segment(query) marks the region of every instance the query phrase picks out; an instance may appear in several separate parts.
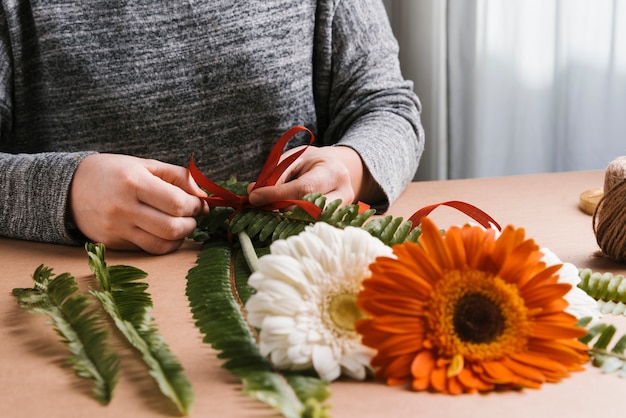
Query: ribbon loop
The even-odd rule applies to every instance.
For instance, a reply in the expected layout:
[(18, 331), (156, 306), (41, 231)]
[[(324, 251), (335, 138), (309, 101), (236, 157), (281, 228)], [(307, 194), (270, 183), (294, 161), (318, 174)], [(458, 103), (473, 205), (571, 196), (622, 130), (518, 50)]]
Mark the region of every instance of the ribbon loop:
[[(273, 147), (268, 158), (262, 168), (253, 189), (275, 185), (282, 174), (314, 141), (314, 134), (304, 126), (295, 126), (283, 134)], [(311, 202), (297, 199), (277, 201), (261, 206), (252, 206), (247, 195), (238, 195), (212, 181), (199, 170), (195, 163), (192, 155), (189, 164), (189, 172), (198, 185), (211, 194), (211, 196), (201, 198), (212, 207), (231, 207), (235, 209), (235, 213), (247, 208), (254, 208), (260, 210), (278, 210), (295, 205), (300, 207), (313, 218), (317, 219), (323, 210)], [(309, 144), (304, 148), (286, 158), (280, 163), (280, 157), (285, 146), (294, 135), (302, 131), (307, 132), (310, 137)]]
[(489, 215), (474, 205), (461, 201), (446, 201), (424, 207), (415, 212), (409, 219), (413, 224), (413, 227), (418, 226), (423, 218), (430, 214), (432, 211), (441, 206), (448, 206), (458, 210), (472, 218), (485, 228), (491, 228), (492, 225), (496, 227), (498, 231), (501, 231), (501, 226)]

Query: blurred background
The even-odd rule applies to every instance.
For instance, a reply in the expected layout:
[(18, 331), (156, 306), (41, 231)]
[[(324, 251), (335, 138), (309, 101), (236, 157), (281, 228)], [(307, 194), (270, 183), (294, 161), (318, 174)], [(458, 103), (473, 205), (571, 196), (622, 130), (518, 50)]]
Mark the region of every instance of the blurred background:
[(412, 81), (423, 106), (422, 120), (426, 133), (426, 149), (415, 179), (425, 180), (485, 177), (563, 171), (603, 169), (615, 158), (626, 154), (626, 0), (384, 0), (394, 32), (400, 45), (400, 60), (404, 76)]

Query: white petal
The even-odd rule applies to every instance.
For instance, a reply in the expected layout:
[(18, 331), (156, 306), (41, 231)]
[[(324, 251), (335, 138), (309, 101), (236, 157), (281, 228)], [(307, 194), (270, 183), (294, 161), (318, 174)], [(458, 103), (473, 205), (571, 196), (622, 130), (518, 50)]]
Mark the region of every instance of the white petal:
[(577, 286), (580, 281), (578, 270), (573, 264), (561, 261), (556, 254), (546, 248), (542, 248), (541, 251), (545, 256), (541, 259), (546, 263), (546, 267), (562, 263), (562, 267), (558, 270), (559, 277), (558, 281), (561, 283), (567, 283), (572, 285), (572, 289), (565, 295), (564, 299), (568, 302), (569, 306), (565, 311), (580, 319), (584, 317), (591, 317), (593, 322), (597, 321), (602, 316), (598, 306), (598, 302)]
[[(280, 368), (289, 369), (291, 368), (292, 364), (285, 350), (272, 350), (270, 356), (270, 361), (276, 366)], [(263, 350), (262, 353), (263, 354)]]
[(299, 260), (283, 255), (268, 254), (259, 258), (259, 270), (250, 276), (249, 283), (252, 287), (257, 288), (261, 285), (265, 277), (270, 277), (277, 280), (283, 281), (297, 288), (298, 292), (306, 289), (308, 279), (302, 272), (302, 268)]
[(267, 332), (272, 334), (276, 334), (289, 335), (290, 332), (292, 332), (295, 326), (295, 322), (292, 317), (280, 316), (268, 316), (262, 321), (261, 327), (263, 332)]
[(291, 357), (300, 356), (304, 352), (308, 353), (307, 356), (310, 356), (311, 351), (309, 346), (309, 342), (307, 338), (307, 332), (301, 330), (296, 327), (289, 335), (286, 342), (290, 350), (294, 347), (294, 354), (290, 354)]
[(264, 293), (274, 299), (274, 304), (276, 301), (289, 300), (294, 300), (301, 301), (302, 293), (300, 292), (293, 286), (286, 282), (268, 277), (266, 277), (256, 286), (257, 293)]
[(295, 345), (289, 346), (289, 349), (287, 351), (287, 355), (290, 361), (294, 365), (296, 365), (300, 368), (308, 368), (312, 367), (312, 351), (313, 346), (304, 344), (302, 345)]
[(248, 314), (248, 320), (254, 327), (260, 327), (263, 320), (266, 316), (276, 315), (293, 317), (302, 307), (303, 303), (298, 294), (293, 292), (293, 288), (289, 288), (292, 292), (287, 291), (265, 292), (258, 292), (252, 295), (246, 303), (245, 307)]
[(337, 379), (340, 375), (341, 370), (337, 361), (334, 357), (330, 347), (326, 346), (315, 345), (313, 348), (312, 359), (313, 365), (320, 378), (324, 380), (331, 381)]
[(356, 380), (362, 380), (366, 378), (367, 372), (367, 368), (368, 364), (364, 364), (349, 356), (346, 356), (341, 362), (342, 374)]

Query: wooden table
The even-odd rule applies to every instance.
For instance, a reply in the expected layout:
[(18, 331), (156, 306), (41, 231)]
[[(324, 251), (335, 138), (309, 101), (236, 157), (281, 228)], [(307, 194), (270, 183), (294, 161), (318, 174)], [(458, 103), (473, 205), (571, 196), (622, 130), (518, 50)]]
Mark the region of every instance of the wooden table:
[[(117, 339), (114, 346), (120, 350), (122, 367), (112, 403), (101, 407), (90, 395), (90, 383), (76, 377), (70, 368), (62, 364), (68, 353), (43, 315), (30, 315), (17, 305), (10, 293), (14, 287), (32, 287), (31, 274), (42, 263), (54, 269), (55, 273), (71, 272), (86, 289), (92, 280), (84, 249), (6, 239), (0, 239), (0, 416), (8, 418), (19, 417), (126, 417), (177, 416), (176, 409), (160, 393), (135, 353)], [(503, 225), (512, 224), (526, 229), (527, 235), (554, 252), (563, 260), (598, 271), (626, 274), (626, 267), (595, 255), (598, 249), (592, 229), (590, 216), (577, 209), (580, 192), (602, 186), (604, 173), (593, 171), (446, 181), (412, 183), (389, 212), (406, 218), (422, 206), (447, 200), (463, 200), (483, 209)], [(379, 382), (338, 381), (331, 385), (332, 395), (328, 402), (335, 417), (530, 417), (576, 417), (597, 415), (616, 416), (623, 414), (621, 402), (626, 391), (626, 381), (614, 375), (605, 375), (589, 365), (586, 371), (574, 374), (560, 383), (544, 385), (540, 390), (455, 396), (413, 392), (403, 387), (389, 387)], [(188, 269), (194, 265), (198, 248), (196, 243), (188, 242), (177, 252), (163, 256), (153, 256), (141, 253), (107, 251), (107, 264), (130, 264), (147, 272), (154, 304), (153, 313), (160, 332), (182, 363), (193, 386), (196, 397), (191, 417), (226, 417), (275, 416), (272, 410), (240, 393), (239, 381), (224, 370), (211, 347), (201, 342), (201, 335), (193, 323), (185, 293), (185, 277)], [(440, 208), (431, 215), (440, 227), (464, 223), (469, 219), (452, 209)], [(626, 318), (610, 318), (624, 330)]]

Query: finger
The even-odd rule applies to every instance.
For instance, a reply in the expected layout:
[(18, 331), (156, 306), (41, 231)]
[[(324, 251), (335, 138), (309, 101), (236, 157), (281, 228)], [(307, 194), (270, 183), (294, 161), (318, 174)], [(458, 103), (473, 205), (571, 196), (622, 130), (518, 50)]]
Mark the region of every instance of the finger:
[(205, 202), (198, 197), (189, 193), (177, 186), (168, 182), (157, 176), (149, 175), (144, 177), (139, 185), (136, 192), (136, 196), (139, 201), (149, 206), (153, 207), (166, 214), (178, 217), (189, 217), (196, 216), (205, 212), (206, 207)]
[[(276, 184), (286, 183), (298, 177), (306, 171), (304, 168), (304, 164), (306, 160), (304, 158), (304, 154), (302, 154), (291, 163), (283, 172), (277, 180)], [(281, 162), (286, 158), (306, 147), (307, 146), (300, 146), (287, 151), (281, 156)], [(307, 155), (311, 155), (310, 151)]]
[(189, 194), (200, 197), (204, 197), (208, 194), (197, 185), (191, 176), (187, 168), (169, 164), (156, 160), (147, 160), (148, 168), (151, 173), (168, 183), (177, 186)]
[(130, 206), (125, 207), (114, 216), (106, 219), (116, 220), (112, 222), (104, 222), (98, 230), (103, 232), (94, 234), (90, 239), (103, 243), (109, 248), (121, 250), (136, 250), (141, 249), (154, 254), (163, 254), (177, 249), (192, 232), (196, 226), (195, 218), (183, 217), (172, 217), (146, 205), (138, 203)]
[(169, 240), (163, 239), (145, 231), (137, 227), (131, 230), (132, 239), (122, 239), (114, 246), (106, 246), (109, 248), (124, 250), (142, 250), (151, 254), (158, 255), (166, 254), (175, 251), (182, 245), (185, 239)]
[(261, 206), (275, 201), (295, 199), (299, 199), (310, 193), (317, 192), (324, 194), (334, 191), (331, 186), (320, 183), (309, 181), (305, 176), (301, 178), (285, 183), (259, 188), (252, 191), (249, 196), (250, 203), (254, 205)]
[(196, 220), (192, 217), (185, 217), (171, 216), (147, 205), (144, 205), (135, 220), (136, 227), (157, 238), (169, 241), (177, 241), (185, 238), (191, 234), (196, 227)]

